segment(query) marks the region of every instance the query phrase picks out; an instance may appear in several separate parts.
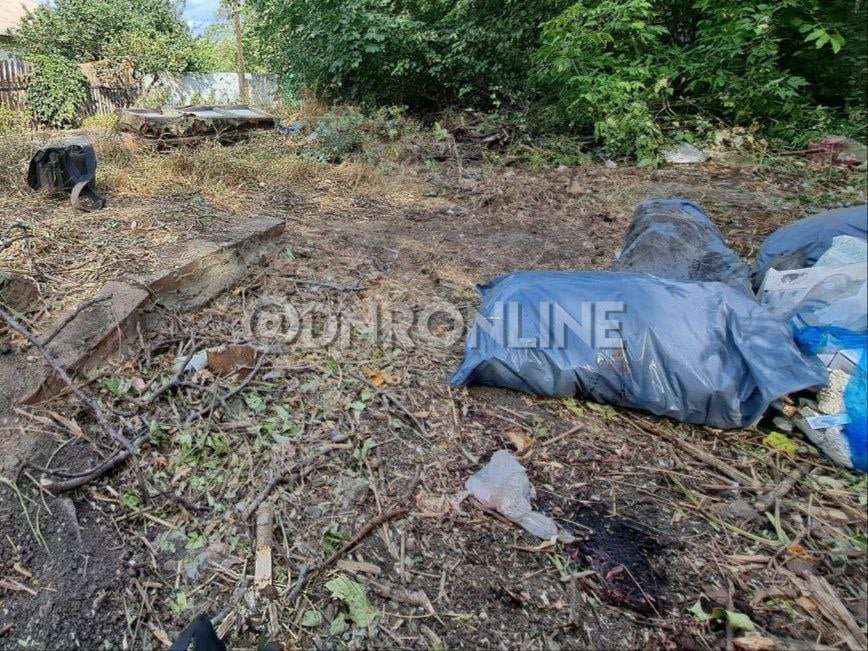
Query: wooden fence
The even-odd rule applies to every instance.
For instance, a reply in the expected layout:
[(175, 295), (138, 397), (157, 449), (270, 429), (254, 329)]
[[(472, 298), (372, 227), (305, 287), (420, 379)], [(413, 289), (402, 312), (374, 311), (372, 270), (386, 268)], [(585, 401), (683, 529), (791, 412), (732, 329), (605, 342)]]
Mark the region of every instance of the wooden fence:
[[(85, 117), (91, 115), (105, 115), (113, 113), (115, 109), (132, 105), (140, 92), (140, 87), (135, 84), (109, 86), (100, 84), (93, 76), (87, 74), (89, 78), (89, 97), (86, 105), (82, 108), (80, 117)], [(12, 60), (0, 60), (0, 106), (13, 110), (25, 111), (25, 103), (26, 91), (33, 68), (32, 64), (22, 60), (14, 59)]]
[(32, 64), (21, 60), (14, 59), (12, 60), (0, 60), (0, 106), (13, 110), (24, 110), (26, 89), (32, 69)]

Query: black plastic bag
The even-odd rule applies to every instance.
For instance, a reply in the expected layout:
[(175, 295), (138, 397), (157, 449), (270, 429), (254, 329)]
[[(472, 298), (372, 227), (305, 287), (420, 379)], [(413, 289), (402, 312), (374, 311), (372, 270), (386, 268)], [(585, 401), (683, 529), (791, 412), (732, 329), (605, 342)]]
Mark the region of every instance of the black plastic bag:
[(695, 203), (689, 201), (653, 199), (642, 203), (637, 209), (618, 258), (611, 268), (617, 271), (643, 272), (662, 278), (687, 281), (719, 281), (752, 296), (749, 267), (726, 244), (719, 229)]
[(767, 272), (771, 268), (781, 271), (811, 267), (831, 246), (834, 237), (846, 235), (868, 240), (868, 204), (822, 212), (791, 223), (772, 233), (763, 243), (758, 251), (753, 273), (753, 287), (760, 287)]
[(814, 356), (805, 356), (797, 349), (789, 329), (750, 297), (722, 283), (680, 282), (637, 273), (524, 271), (500, 277), (481, 287), (482, 303), (479, 315), (467, 338), (464, 362), (450, 381), (456, 385), (477, 384), (499, 386), (551, 397), (585, 396), (593, 400), (638, 409), (692, 423), (724, 428), (739, 428), (752, 425), (761, 417), (771, 402), (793, 391), (826, 384), (826, 370)]

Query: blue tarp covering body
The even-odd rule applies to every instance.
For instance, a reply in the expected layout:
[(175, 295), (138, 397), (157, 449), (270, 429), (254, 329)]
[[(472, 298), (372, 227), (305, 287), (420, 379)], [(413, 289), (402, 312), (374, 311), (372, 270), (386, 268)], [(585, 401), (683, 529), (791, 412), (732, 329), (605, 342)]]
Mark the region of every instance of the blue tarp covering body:
[(831, 245), (834, 236), (847, 235), (863, 239), (868, 238), (868, 205), (862, 205), (832, 210), (816, 214), (794, 222), (777, 230), (765, 240), (758, 251), (753, 273), (754, 287), (759, 287), (768, 269), (788, 270), (811, 267)]
[(464, 362), (451, 380), (454, 385), (478, 384), (500, 386), (551, 397), (587, 396), (593, 400), (638, 409), (692, 423), (737, 429), (756, 423), (772, 401), (794, 391), (827, 383), (827, 374), (822, 364), (812, 355), (803, 355), (795, 345), (790, 329), (745, 294), (719, 282), (680, 282), (637, 273), (525, 271), (506, 275), (480, 287), (482, 302), (479, 317), (468, 335)]
[(722, 282), (748, 295), (753, 296), (750, 284), (750, 269), (726, 244), (721, 232), (700, 207), (691, 201), (672, 199), (653, 199), (644, 202), (638, 207), (618, 258), (613, 265), (613, 270), (648, 273), (658, 277), (676, 280), (715, 281)]

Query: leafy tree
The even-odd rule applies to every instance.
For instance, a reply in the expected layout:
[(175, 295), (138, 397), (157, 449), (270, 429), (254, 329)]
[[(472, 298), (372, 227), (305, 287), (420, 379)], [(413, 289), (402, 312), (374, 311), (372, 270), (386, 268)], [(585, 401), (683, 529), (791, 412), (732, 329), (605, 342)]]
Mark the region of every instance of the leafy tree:
[[(208, 26), (200, 36), (196, 38), (196, 69), (205, 72), (228, 72), (235, 71), (237, 66), (236, 57), (236, 44), (234, 26), (229, 22), (217, 22)], [(242, 23), (242, 40), (247, 72), (261, 73), (270, 71), (261, 56), (262, 49), (254, 32), (246, 16)], [(242, 14), (246, 13), (242, 8)]]
[(186, 24), (180, 18), (180, 6), (175, 0), (56, 0), (52, 5), (41, 5), (24, 17), (16, 36), (28, 57), (41, 56), (63, 57), (71, 61), (82, 62), (106, 59), (129, 61), (138, 73), (167, 72), (179, 72), (190, 68), (195, 62), (193, 39)]
[(653, 160), (669, 126), (697, 119), (744, 123), (760, 122), (792, 141), (810, 137), (815, 129), (863, 130), (866, 93), (866, 3), (861, 0), (783, 0), (763, 2), (732, 0), (246, 0), (252, 26), (274, 70), (292, 73), (303, 85), (326, 98), (377, 104), (402, 104), (417, 110), (453, 105), (531, 107), (537, 125), (544, 117), (547, 128), (595, 134), (610, 154), (637, 154), (642, 160)]

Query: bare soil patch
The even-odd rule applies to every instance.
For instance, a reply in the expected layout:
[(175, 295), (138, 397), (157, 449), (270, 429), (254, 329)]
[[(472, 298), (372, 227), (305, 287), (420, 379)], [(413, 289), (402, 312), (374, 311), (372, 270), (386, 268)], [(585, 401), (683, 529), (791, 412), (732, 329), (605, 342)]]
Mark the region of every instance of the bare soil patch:
[[(162, 647), (202, 611), (220, 625), (233, 649), (271, 637), (289, 647), (726, 648), (750, 633), (687, 612), (697, 603), (709, 614), (718, 606), (749, 616), (759, 635), (791, 648), (818, 644), (847, 648), (859, 637), (823, 605), (829, 595), (806, 594), (800, 586), (807, 576), (822, 577), (858, 628), (866, 626), (864, 479), (842, 472), (804, 442), (794, 460), (762, 443), (768, 429), (719, 432), (585, 402), (548, 400), (496, 389), (451, 390), (446, 381), (461, 359), (463, 341), (446, 346), (370, 340), (358, 332), (350, 345), (268, 341), (261, 367), (246, 381), (204, 373), (186, 376), (152, 401), (147, 397), (174, 375), (175, 362), (193, 349), (252, 342), (248, 318), (256, 305), (283, 304), (366, 315), (373, 304), (414, 311), (441, 300), (469, 312), (476, 303), (475, 284), (517, 268), (607, 269), (639, 201), (657, 196), (695, 199), (709, 212), (738, 251), (749, 257), (766, 233), (811, 209), (864, 199), (862, 186), (838, 170), (687, 168), (648, 170), (597, 167), (536, 171), (490, 166), (425, 166), (409, 161), (382, 175), (354, 164), (316, 169), (295, 180), (249, 178), (230, 193), (109, 198), (115, 208), (85, 216), (31, 197), (33, 230), (40, 233), (39, 263), (50, 269), (44, 296), (52, 304), (29, 321), (37, 329), (79, 294), (76, 287), (147, 269), (161, 244), (189, 237), (251, 212), (288, 220), (280, 251), (234, 290), (194, 313), (166, 313), (165, 327), (143, 334), (144, 354), (116, 361), (90, 388), (117, 419), (148, 438), (136, 469), (128, 465), (63, 497), (38, 490), (35, 483), (85, 471), (111, 453), (111, 447), (76, 401), (62, 398), (8, 419), (1, 436), (31, 442), (1, 469), (18, 490), (0, 484), (0, 575), (27, 589), (0, 587), (2, 648)], [(465, 480), (496, 450), (514, 446), (524, 440), (522, 461), (539, 493), (538, 506), (575, 531), (576, 544), (549, 547), (459, 496)], [(274, 511), (273, 585), (263, 591), (254, 587), (255, 517), (244, 521), (238, 513), (276, 474), (298, 466), (325, 446), (333, 446), (271, 492)], [(362, 584), (378, 617), (365, 628), (325, 584), (341, 575)], [(409, 513), (377, 528), (292, 594), (303, 566), (317, 566), (377, 516), (403, 506)], [(802, 462), (812, 469), (769, 516), (752, 510), (757, 495), (773, 488)], [(710, 453), (756, 482), (756, 492), (654, 433), (656, 429)], [(8, 197), (2, 214), (22, 216), (20, 196)]]

